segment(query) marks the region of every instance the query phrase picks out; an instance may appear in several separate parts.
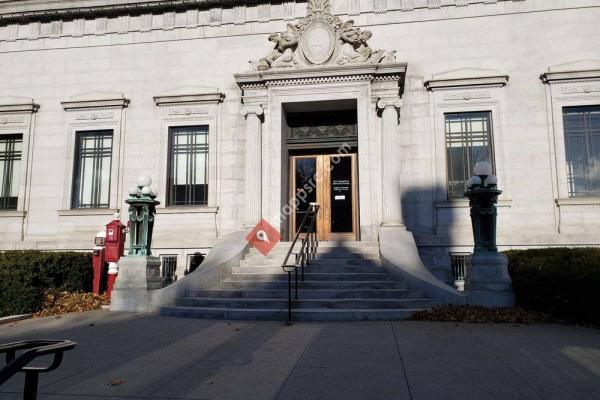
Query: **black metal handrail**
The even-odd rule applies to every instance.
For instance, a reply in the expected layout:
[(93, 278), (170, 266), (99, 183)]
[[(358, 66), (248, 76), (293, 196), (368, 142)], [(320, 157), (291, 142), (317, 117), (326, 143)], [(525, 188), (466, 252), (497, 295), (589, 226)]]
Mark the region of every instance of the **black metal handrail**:
[[(62, 361), (64, 352), (72, 349), (76, 346), (75, 342), (68, 340), (29, 340), (0, 345), (0, 354), (6, 353), (6, 364), (0, 371), (0, 385), (4, 384), (8, 380), (17, 373), (21, 372), (25, 372), (25, 380), (23, 396), (23, 400), (35, 400), (37, 396), (38, 382), (39, 374), (57, 369), (60, 365)], [(38, 357), (54, 354), (54, 359), (50, 365), (46, 367), (41, 367), (27, 366)], [(22, 354), (17, 357), (16, 353), (21, 350), (25, 350)]]
[[(315, 203), (311, 203), (300, 224), (290, 247), (282, 264), (282, 268), (288, 275), (288, 318), (287, 323), (292, 325), (292, 309), (293, 305), (292, 296), (292, 272), (294, 272), (295, 278), (295, 300), (298, 300), (298, 268), (301, 268), (301, 280), (304, 281), (304, 267), (309, 264), (315, 258), (318, 246), (318, 241), (316, 233), (316, 219), (320, 206)], [(303, 232), (306, 235), (302, 238), (301, 246), (298, 252), (295, 252), (295, 259), (294, 264), (288, 264), (289, 257), (292, 253), (295, 245)]]

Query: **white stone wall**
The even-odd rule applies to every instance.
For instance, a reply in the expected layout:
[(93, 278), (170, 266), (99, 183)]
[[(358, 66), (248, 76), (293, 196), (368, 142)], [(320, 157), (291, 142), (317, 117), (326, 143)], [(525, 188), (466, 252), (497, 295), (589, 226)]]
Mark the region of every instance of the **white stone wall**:
[[(165, 254), (186, 254), (188, 250), (210, 248), (221, 235), (239, 228), (243, 221), (245, 122), (241, 114), (241, 93), (232, 76), (249, 68), (248, 62), (269, 53), (268, 32), (285, 30), (285, 22), (304, 15), (305, 3), (288, 2), (276, 5), (255, 5), (90, 19), (5, 24), (0, 26), (0, 97), (19, 96), (31, 99), (40, 106), (31, 123), (29, 179), (22, 201), (26, 206), (23, 214), (0, 212), (0, 248), (88, 249), (92, 246), (94, 233), (109, 220), (111, 211), (70, 213), (64, 199), (69, 197), (72, 156), (70, 117), (60, 103), (89, 92), (120, 93), (131, 102), (118, 113), (123, 153), (119, 167), (119, 193), (110, 207), (124, 207), (124, 193), (141, 171), (153, 176), (160, 193), (165, 191), (165, 172), (159, 162), (164, 146), (164, 117), (152, 98), (185, 87), (207, 88), (226, 95), (214, 113), (216, 144), (211, 153), (216, 159), (215, 205), (204, 213), (158, 213), (154, 246)], [(435, 92), (426, 91), (424, 82), (451, 70), (495, 70), (510, 77), (507, 86), (495, 89), (491, 99), (461, 99), (457, 107), (493, 109), (499, 186), (505, 191), (499, 213), (499, 244), (503, 247), (600, 244), (600, 202), (556, 205), (559, 196), (556, 159), (555, 136), (563, 133), (554, 129), (548, 86), (538, 78), (552, 66), (586, 60), (600, 60), (600, 2), (596, 0), (495, 1), (439, 0), (333, 0), (333, 11), (355, 19), (358, 26), (372, 31), (371, 47), (397, 50), (397, 60), (409, 63), (399, 131), (405, 221), (415, 235), (428, 265), (447, 271), (449, 251), (468, 250), (472, 242), (467, 209), (464, 204), (445, 204), (443, 198), (445, 188), (444, 163), (439, 157), (439, 116)], [(0, 13), (43, 7), (43, 3), (15, 2), (0, 7)], [(587, 104), (600, 104), (600, 92), (586, 93)], [(2, 124), (2, 132), (11, 131), (10, 123)], [(81, 1), (82, 7), (95, 2)]]

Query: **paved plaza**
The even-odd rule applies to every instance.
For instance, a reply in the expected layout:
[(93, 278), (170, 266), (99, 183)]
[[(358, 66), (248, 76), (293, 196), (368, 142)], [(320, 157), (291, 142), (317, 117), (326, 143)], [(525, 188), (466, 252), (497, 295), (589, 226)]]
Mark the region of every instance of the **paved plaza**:
[[(175, 318), (98, 311), (23, 321), (0, 326), (0, 343), (35, 338), (71, 339), (78, 343), (76, 349), (65, 354), (65, 360), (59, 370), (43, 375), (40, 380), (40, 400), (106, 399), (192, 399), (249, 400), (288, 399), (359, 400), (543, 399), (600, 400), (600, 330), (558, 325), (484, 325), (404, 321), (394, 322), (357, 322), (301, 323), (289, 326), (279, 322), (233, 322)], [(21, 399), (23, 376), (18, 376), (0, 388), (0, 399)]]

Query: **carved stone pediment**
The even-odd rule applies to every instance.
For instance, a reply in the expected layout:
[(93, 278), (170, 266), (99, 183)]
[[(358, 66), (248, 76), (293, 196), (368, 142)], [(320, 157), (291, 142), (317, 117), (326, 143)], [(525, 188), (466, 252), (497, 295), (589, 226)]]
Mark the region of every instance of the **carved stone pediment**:
[(282, 68), (300, 68), (313, 66), (355, 64), (377, 64), (396, 63), (395, 51), (373, 50), (367, 42), (373, 34), (369, 31), (354, 27), (354, 20), (343, 21), (338, 17), (331, 14), (331, 0), (308, 0), (306, 17), (302, 18), (295, 23), (288, 23), (286, 32), (269, 34), (268, 40), (274, 43), (274, 47), (268, 55), (255, 62), (251, 62), (253, 68), (261, 71)]

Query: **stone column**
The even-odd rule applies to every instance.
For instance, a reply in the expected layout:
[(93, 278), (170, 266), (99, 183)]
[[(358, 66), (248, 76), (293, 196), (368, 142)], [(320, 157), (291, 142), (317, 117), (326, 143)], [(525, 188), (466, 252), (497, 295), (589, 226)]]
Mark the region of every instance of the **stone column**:
[(245, 167), (245, 186), (244, 227), (252, 227), (260, 221), (261, 217), (262, 176), (262, 170), (261, 166), (262, 160), (262, 120), (263, 110), (260, 105), (245, 105), (242, 110), (242, 114), (246, 119), (246, 146)]
[(404, 226), (402, 211), (400, 183), (400, 153), (397, 139), (399, 122), (399, 110), (402, 104), (401, 99), (397, 98), (380, 98), (377, 103), (377, 107), (381, 110), (382, 144), (382, 226)]

